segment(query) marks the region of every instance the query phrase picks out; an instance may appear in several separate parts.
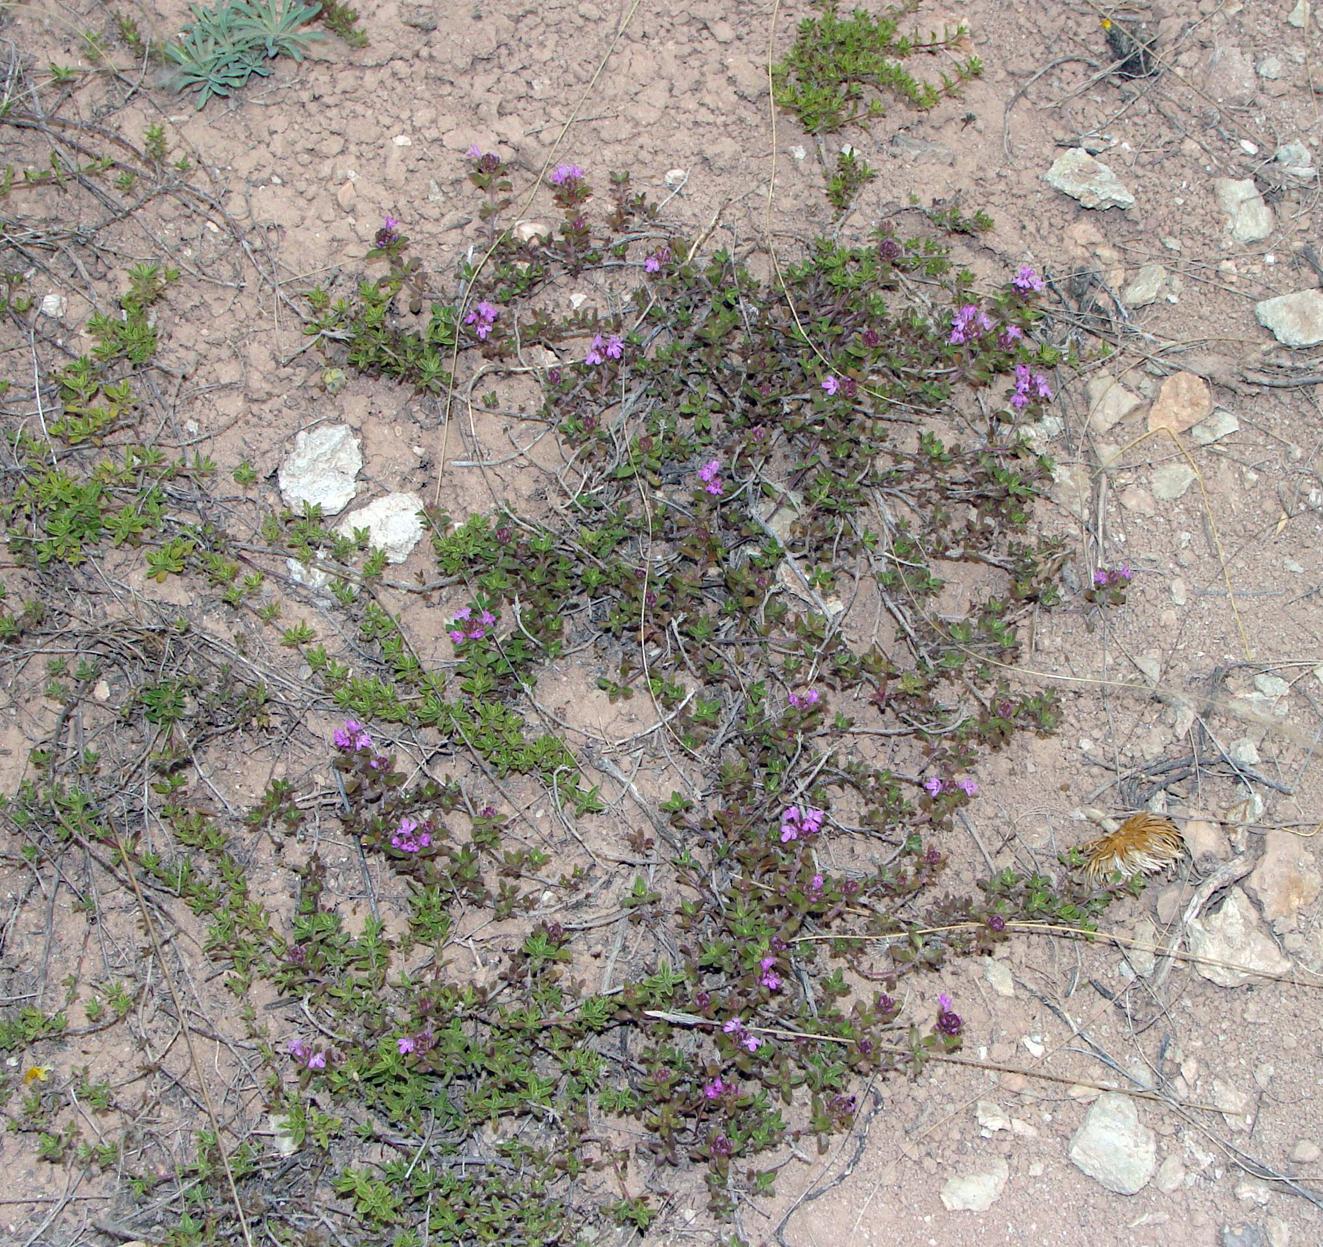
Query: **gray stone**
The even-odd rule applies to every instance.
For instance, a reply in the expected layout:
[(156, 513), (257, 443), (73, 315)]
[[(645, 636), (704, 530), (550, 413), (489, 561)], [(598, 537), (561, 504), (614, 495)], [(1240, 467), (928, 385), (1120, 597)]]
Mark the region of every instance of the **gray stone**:
[(1296, 4), (1286, 19), (1290, 25), (1298, 29), (1304, 28), (1309, 20), (1311, 9), (1310, 0), (1297, 0)]
[(1212, 414), (1191, 429), (1191, 437), (1196, 445), (1204, 446), (1212, 444), (1238, 431), (1240, 427), (1238, 419), (1233, 413), (1221, 408), (1214, 410)]
[(1069, 1157), (1074, 1165), (1109, 1190), (1122, 1195), (1134, 1195), (1150, 1182), (1157, 1167), (1156, 1137), (1153, 1131), (1141, 1123), (1133, 1099), (1120, 1093), (1107, 1092), (1100, 1095), (1091, 1108), (1069, 1144)]
[(63, 295), (56, 293), (51, 293), (44, 296), (40, 302), (38, 310), (40, 314), (53, 319), (60, 319), (64, 317), (67, 306), (67, 301)]
[(1191, 921), (1188, 925), (1190, 951), (1197, 957), (1232, 963), (1224, 966), (1197, 961), (1193, 967), (1203, 977), (1220, 986), (1231, 988), (1241, 986), (1256, 979), (1256, 974), (1281, 975), (1290, 971), (1291, 964), (1264, 929), (1260, 918), (1248, 896), (1238, 887), (1231, 887), (1223, 906), (1216, 912)]
[(1242, 244), (1257, 242), (1269, 237), (1274, 225), (1273, 214), (1263, 199), (1252, 179), (1217, 178), (1213, 181), (1218, 204), (1227, 217), (1227, 224), (1235, 241)]
[(1173, 501), (1183, 496), (1196, 478), (1196, 472), (1183, 462), (1161, 466), (1154, 470), (1151, 483), (1153, 496), (1160, 501)]
[(296, 436), (294, 449), (281, 466), (278, 473), (279, 488), (286, 505), (297, 510), (307, 503), (321, 506), (324, 515), (337, 515), (354, 497), (356, 490), (355, 477), (364, 464), (357, 440), (348, 425), (324, 425), (315, 429), (302, 431)]
[(1280, 79), (1283, 73), (1283, 66), (1281, 60), (1274, 55), (1268, 54), (1261, 59), (1256, 67), (1257, 74), (1265, 80), (1274, 81)]
[(1150, 263), (1141, 267), (1127, 286), (1122, 290), (1121, 297), (1123, 303), (1129, 308), (1141, 307), (1152, 303), (1158, 298), (1166, 282), (1168, 274), (1164, 266), (1157, 263)]
[(1317, 169), (1313, 163), (1313, 158), (1307, 146), (1299, 141), (1292, 141), (1279, 147), (1275, 153), (1274, 158), (1277, 163), (1283, 166), (1283, 171), (1288, 177), (1304, 182), (1312, 181), (1317, 175)]
[(1045, 178), (1049, 185), (1075, 199), (1087, 208), (1096, 209), (1115, 207), (1127, 209), (1135, 204), (1134, 196), (1120, 181), (1110, 167), (1098, 161), (1082, 149), (1076, 148), (1063, 153), (1053, 164)]
[(1075, 518), (1085, 521), (1090, 517), (1092, 485), (1089, 469), (1083, 464), (1059, 464), (1054, 465), (1052, 495), (1053, 499)]
[(1323, 887), (1323, 882), (1306, 842), (1283, 831), (1266, 831), (1263, 855), (1247, 881), (1248, 890), (1259, 900), (1265, 919), (1274, 923), (1293, 921), (1298, 913), (1317, 899)]
[(1164, 1194), (1172, 1194), (1182, 1186), (1186, 1177), (1186, 1171), (1179, 1155), (1173, 1153), (1165, 1157), (1158, 1169), (1156, 1177), (1156, 1185)]
[(378, 499), (346, 516), (337, 526), (337, 532), (350, 537), (355, 529), (368, 529), (371, 547), (384, 550), (388, 564), (404, 563), (425, 532), (419, 514), (425, 506), (419, 497), (411, 493), (394, 493)]
[(1086, 388), (1086, 396), (1089, 410), (1088, 423), (1090, 431), (1096, 434), (1104, 434), (1134, 411), (1144, 400), (1125, 387), (1110, 373), (1102, 372), (1089, 379)]
[(1280, 343), (1292, 348), (1311, 347), (1323, 342), (1323, 293), (1316, 288), (1274, 297), (1255, 304), (1256, 316), (1260, 324), (1271, 331)]
[(984, 977), (995, 993), (1004, 998), (1013, 998), (1015, 994), (1015, 988), (1012, 973), (1008, 964), (989, 957), (984, 959)]
[(1152, 494), (1147, 490), (1137, 486), (1130, 486), (1118, 493), (1118, 500), (1123, 508), (1136, 514), (1147, 517), (1151, 517), (1157, 514), (1156, 502)]
[(1009, 1175), (1009, 1165), (1004, 1159), (996, 1158), (987, 1162), (983, 1168), (967, 1174), (954, 1176), (944, 1183), (940, 1192), (941, 1200), (947, 1209), (979, 1212), (986, 1211), (1001, 1196)]
[(1223, 1226), (1220, 1231), (1219, 1243), (1221, 1247), (1269, 1247), (1267, 1236), (1262, 1228), (1253, 1224), (1242, 1224), (1234, 1226)]

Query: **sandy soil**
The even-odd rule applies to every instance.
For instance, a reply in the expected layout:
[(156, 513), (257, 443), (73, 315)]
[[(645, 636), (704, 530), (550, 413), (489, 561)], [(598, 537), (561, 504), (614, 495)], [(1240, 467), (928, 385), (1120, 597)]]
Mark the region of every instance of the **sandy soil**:
[[(409, 488), (430, 499), (443, 446), (436, 407), (361, 378), (326, 396), (290, 299), (342, 267), (352, 274), (386, 213), (399, 217), (441, 286), (474, 236), (463, 154), (471, 144), (498, 150), (529, 180), (553, 152), (598, 173), (620, 168), (716, 245), (759, 259), (770, 244), (788, 255), (814, 230), (857, 237), (910, 196), (987, 210), (996, 226), (982, 241), (990, 268), (1029, 260), (1052, 277), (1054, 295), (1108, 319), (1118, 353), (1104, 364), (1087, 334), (1082, 370), (1065, 384), (1044, 444), (1064, 470), (1049, 520), (1072, 540), (1067, 583), (1086, 584), (1094, 567), (1128, 563), (1136, 573), (1126, 606), (1102, 612), (1079, 599), (1037, 619), (1025, 678), (1062, 689), (1066, 718), (1061, 733), (992, 762), (970, 814), (966, 874), (993, 860), (1044, 861), (1092, 832), (1081, 807), (1119, 814), (1152, 798), (1167, 765), (1199, 755), (1164, 795), (1179, 823), (1201, 819), (1205, 856), (1108, 916), (1115, 929), (1164, 942), (1208, 867), (1247, 852), (1258, 866), (1246, 892), (1295, 966), (1323, 972), (1316, 742), (1323, 723), (1320, 386), (1261, 384), (1318, 358), (1279, 347), (1254, 319), (1256, 300), (1320, 284), (1300, 251), (1323, 236), (1318, 183), (1283, 180), (1272, 154), (1288, 140), (1323, 147), (1323, 26), (1289, 24), (1287, 0), (1169, 3), (1156, 15), (1161, 73), (1130, 81), (1110, 74), (1097, 6), (1086, 3), (925, 5), (921, 25), (965, 20), (986, 72), (960, 95), (922, 116), (897, 105), (878, 124), (819, 142), (767, 107), (766, 54), (787, 48), (805, 3), (401, 3), (360, 0), (370, 46), (358, 52), (328, 38), (301, 67), (281, 61), (270, 78), (199, 113), (146, 79), (117, 118), (132, 133), (163, 117), (250, 248), (240, 251), (219, 210), (186, 212), (174, 200), (148, 205), (121, 234), (128, 259), (172, 253), (186, 272), (165, 310), (179, 423), (171, 434), (215, 457), (225, 475), (244, 457), (272, 473), (299, 431), (332, 417), (361, 433), (366, 463), (358, 498)], [(771, 1205), (743, 1213), (749, 1240), (818, 1247), (846, 1244), (1187, 1244), (1323, 1242), (1323, 1205), (1283, 1180), (1323, 1189), (1317, 988), (1258, 979), (1227, 989), (1178, 964), (1157, 988), (1116, 950), (1043, 940), (1011, 947), (1011, 996), (997, 993), (984, 965), (954, 967), (945, 986), (965, 1005), (967, 1054), (1004, 1069), (944, 1068), (875, 1088), (883, 1108), (825, 1156), (787, 1165)], [(1113, 1194), (1072, 1166), (1066, 1153), (1097, 1083), (1157, 1088), (1138, 1113), (1157, 1136), (1159, 1174), (1135, 1196)], [(1239, 430), (1206, 447), (1183, 441), (1201, 478), (1170, 500), (1159, 470), (1186, 461), (1165, 436), (1138, 441), (1161, 378), (1182, 368), (1205, 377)], [(457, 517), (488, 506), (491, 488), (533, 498), (537, 479), (514, 467), (488, 476), (456, 464), (508, 451), (513, 428), (496, 419), (448, 440), (444, 506)], [(77, 32), (101, 21), (100, 4), (4, 6), (0, 35), (44, 60), (78, 64)], [(1043, 182), (1055, 157), (1087, 141), (1135, 194), (1132, 209), (1088, 210)], [(212, 759), (230, 801), (251, 802), (272, 774), (302, 774), (326, 719), (292, 729), (289, 756)], [(1255, 178), (1276, 218), (1266, 240), (1234, 243), (1212, 188), (1216, 177)], [(544, 685), (544, 700), (584, 730), (611, 736), (637, 729), (626, 711), (583, 693), (570, 667)], [(822, 163), (845, 138), (880, 172), (839, 223), (822, 195)], [(3, 790), (13, 790), (29, 744), (49, 728), (50, 707), (29, 699), (5, 708)], [(1088, 380), (1105, 369), (1145, 400), (1105, 432), (1089, 426)], [(1005, 1188), (985, 1212), (948, 1210), (943, 1183), (1002, 1160)], [(1126, 311), (1111, 298), (1150, 262), (1170, 274), (1156, 302)], [(0, 1215), (14, 1242), (73, 1242), (41, 1229), (42, 1209), (10, 1204)], [(48, 1182), (11, 1140), (3, 1146), (12, 1201)], [(711, 1242), (678, 1201), (651, 1242)], [(145, 28), (171, 32), (187, 8), (173, 0), (132, 8)], [(425, 607), (403, 593), (395, 605), (421, 638), (438, 635)], [(77, 337), (90, 308), (71, 293), (62, 331)], [(84, 1059), (110, 1069), (127, 1056), (88, 1041)], [(38, 946), (39, 930), (20, 926), (5, 955)], [(77, 274), (57, 255), (51, 272), (78, 290)], [(344, 887), (361, 887), (345, 847)], [(1219, 750), (1247, 761), (1238, 777)], [(421, 548), (399, 578), (426, 566)]]

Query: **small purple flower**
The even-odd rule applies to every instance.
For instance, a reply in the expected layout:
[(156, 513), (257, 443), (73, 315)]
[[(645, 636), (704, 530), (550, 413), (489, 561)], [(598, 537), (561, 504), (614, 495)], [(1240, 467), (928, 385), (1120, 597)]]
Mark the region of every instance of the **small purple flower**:
[(1011, 348), (1015, 343), (1024, 339), (1024, 333), (1018, 325), (1008, 325), (1003, 330), (998, 339), (999, 345), (1006, 349)]
[(326, 1068), (327, 1059), (327, 1055), (326, 1051), (319, 1051), (308, 1056), (306, 1064), (308, 1069), (313, 1070), (322, 1070)]
[(698, 471), (698, 476), (705, 486), (705, 491), (711, 496), (721, 496), (724, 491), (724, 486), (719, 476), (721, 465), (719, 459), (713, 459), (702, 466)]
[(760, 964), (761, 973), (759, 982), (770, 991), (778, 991), (783, 981), (775, 969), (776, 961), (775, 957), (768, 956), (761, 959)]
[(977, 782), (971, 777), (966, 776), (955, 781), (955, 786), (971, 797), (977, 794), (978, 790)]
[(746, 1033), (740, 1041), (745, 1048), (750, 1053), (756, 1053), (762, 1045), (762, 1040), (754, 1035)]
[(723, 1032), (732, 1035), (743, 1035), (744, 1029), (742, 1022), (737, 1018), (730, 1018), (723, 1026)]
[(662, 247), (648, 255), (644, 262), (645, 271), (649, 273), (658, 273), (664, 264), (670, 261), (671, 255), (669, 247)]
[(950, 1010), (952, 1006), (952, 999), (947, 993), (940, 993), (938, 999), (939, 1009), (944, 1012)]
[(308, 1046), (300, 1039), (295, 1039), (290, 1041), (287, 1047), (287, 1052), (293, 1057), (301, 1063), (306, 1063), (310, 1052)]
[(953, 317), (951, 330), (948, 341), (953, 344), (963, 344), (993, 329), (993, 323), (986, 313), (977, 306), (972, 304), (962, 306)]
[(824, 887), (825, 882), (823, 874), (815, 874), (810, 881), (809, 891), (814, 894), (821, 893)]
[(584, 177), (584, 169), (574, 164), (563, 163), (556, 166), (550, 175), (550, 182), (557, 187), (576, 182)]
[(827, 394), (832, 396), (836, 395), (841, 386), (840, 380), (832, 374), (822, 380), (821, 387)]
[(592, 340), (589, 350), (585, 356), (584, 363), (593, 366), (602, 364), (605, 359), (606, 343), (601, 334), (597, 334)]
[(1044, 282), (1031, 265), (1025, 263), (1020, 265), (1012, 281), (1013, 288), (1022, 293), (1037, 292), (1043, 291), (1045, 287)]
[(1108, 583), (1109, 575), (1106, 570), (1099, 568), (1093, 572), (1092, 580), (1094, 587), (1099, 588), (1105, 587)]
[(375, 236), (374, 243), (377, 248), (385, 248), (397, 241), (399, 221), (388, 213), (384, 218), (383, 224)]
[(788, 701), (793, 708), (802, 710), (817, 704), (820, 699), (820, 695), (816, 689), (811, 688), (801, 694), (791, 691), (788, 696)]
[(943, 791), (945, 786), (943, 780), (936, 776), (930, 776), (922, 785), (931, 797), (936, 797)]
[(1005, 920), (1001, 915), (993, 914), (987, 919), (987, 924), (991, 930), (998, 932), (1004, 931), (1006, 924)]
[(1131, 581), (1133, 574), (1132, 570), (1128, 563), (1124, 563), (1116, 569), (1116, 575), (1123, 581), (1127, 583)]
[(938, 1032), (951, 1037), (957, 1036), (961, 1033), (963, 1022), (959, 1015), (948, 1010), (944, 1010), (939, 1015), (937, 1025)]
[(474, 327), (475, 334), (481, 340), (486, 340), (500, 314), (500, 309), (486, 300), (482, 300), (464, 317), (464, 323)]
[(416, 1048), (416, 1040), (411, 1036), (401, 1036), (397, 1042), (398, 1051), (400, 1055), (406, 1055), (414, 1052)]
[(704, 1097), (709, 1100), (716, 1100), (722, 1097), (730, 1089), (721, 1077), (715, 1077), (704, 1084), (702, 1089)]
[(468, 148), (465, 154), (467, 158), (476, 160), (482, 158), (483, 154), (481, 148), (475, 143)]
[(333, 743), (342, 750), (353, 752), (373, 748), (373, 741), (361, 723), (353, 719), (347, 719), (342, 727), (333, 732)]
[(617, 335), (611, 335), (607, 341), (605, 347), (605, 355), (609, 358), (616, 360), (621, 359), (624, 351), (624, 344), (622, 338)]

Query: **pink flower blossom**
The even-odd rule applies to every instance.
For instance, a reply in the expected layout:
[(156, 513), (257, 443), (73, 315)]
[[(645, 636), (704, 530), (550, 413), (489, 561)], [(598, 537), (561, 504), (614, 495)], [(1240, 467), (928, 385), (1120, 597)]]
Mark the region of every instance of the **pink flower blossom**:
[(944, 783), (940, 777), (932, 776), (923, 782), (923, 788), (928, 792), (931, 797), (937, 797), (944, 789)]
[(841, 384), (839, 379), (833, 375), (829, 375), (821, 381), (821, 388), (829, 395), (836, 396)]
[(662, 247), (648, 255), (644, 262), (645, 271), (649, 273), (656, 273), (660, 271), (663, 265), (670, 260), (671, 254), (668, 247)]
[(563, 163), (556, 166), (550, 175), (550, 182), (556, 186), (562, 186), (568, 183), (572, 184), (584, 177), (584, 170), (575, 164)]
[(401, 1036), (397, 1042), (398, 1051), (400, 1055), (406, 1055), (414, 1052), (416, 1048), (416, 1040), (411, 1036)]
[(1044, 282), (1031, 265), (1025, 263), (1020, 265), (1011, 283), (1016, 290), (1022, 293), (1037, 292), (1043, 291), (1045, 287)]
[(702, 1089), (704, 1097), (709, 1100), (718, 1100), (730, 1089), (721, 1077), (715, 1077), (704, 1084)]
[(481, 159), (483, 154), (480, 147), (476, 143), (469, 146), (465, 154), (468, 159)]
[(971, 777), (966, 776), (955, 781), (955, 786), (971, 797), (977, 794), (978, 790), (977, 782)]

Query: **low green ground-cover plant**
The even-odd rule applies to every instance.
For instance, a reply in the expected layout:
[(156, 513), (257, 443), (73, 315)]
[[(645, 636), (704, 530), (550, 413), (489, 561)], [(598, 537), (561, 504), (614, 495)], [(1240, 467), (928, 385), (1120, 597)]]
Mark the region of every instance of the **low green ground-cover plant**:
[[(1033, 504), (1051, 469), (1021, 430), (1051, 399), (1056, 351), (1043, 340), (1039, 275), (1026, 265), (983, 294), (951, 249), (978, 219), (912, 211), (853, 241), (816, 240), (765, 283), (723, 252), (699, 256), (619, 174), (600, 201), (583, 168), (558, 166), (545, 193), (561, 214), (548, 239), (506, 233), (511, 174), (494, 154), (470, 156), (492, 260), (458, 273), (461, 298), (441, 296), (398, 221), (385, 221), (362, 278), (344, 291), (312, 291), (308, 332), (330, 363), (441, 396), (479, 360), (497, 377), (535, 347), (553, 353), (532, 418), (555, 430), (568, 465), (553, 508), (456, 516), (429, 509), (435, 570), (449, 608), (425, 649), (382, 604), (383, 558), (307, 513), (272, 512), (259, 527), (266, 557), (316, 559), (339, 573), (331, 586), (345, 646), (302, 623), (283, 626), (323, 704), (344, 712), (325, 755), (333, 785), (276, 780), (240, 823), (218, 804), (195, 762), (197, 743), (238, 731), (280, 739), (271, 694), (240, 665), (215, 661), (187, 625), (133, 629), (133, 645), (46, 667), (47, 690), (68, 723), (107, 664), (133, 670), (110, 743), (133, 773), (62, 736), (32, 757), (33, 777), (3, 808), (35, 868), (77, 849), (191, 913), (249, 1039), (274, 1147), (200, 1131), (159, 1231), (171, 1246), (237, 1241), (233, 1191), (255, 1230), (282, 1243), (316, 1231), (315, 1206), (349, 1243), (590, 1243), (606, 1223), (651, 1229), (664, 1209), (658, 1192), (699, 1173), (719, 1218), (772, 1187), (798, 1144), (821, 1145), (856, 1122), (867, 1077), (919, 1073), (960, 1046), (967, 1022), (930, 976), (953, 957), (989, 951), (1029, 918), (1088, 927), (1108, 898), (1060, 877), (1004, 870), (962, 894), (946, 892), (952, 822), (977, 796), (983, 758), (1057, 722), (1054, 698), (1017, 691), (1010, 675), (1025, 611), (1054, 604), (1061, 546), (1038, 531)], [(19, 434), (4, 500), (10, 546), (27, 574), (68, 588), (111, 543), (141, 544), (151, 575), (197, 577), (201, 599), (236, 611), (262, 598), (263, 578), (239, 575), (257, 545), (198, 499), (213, 470), (143, 449), (137, 375), (161, 346), (145, 308), (166, 295), (170, 273), (135, 270), (121, 312), (95, 325), (96, 349), (62, 370), (49, 444)], [(634, 699), (655, 726), (630, 744), (671, 776), (669, 798), (649, 802), (604, 749), (585, 753), (539, 701), (543, 674), (572, 663), (611, 700)], [(43, 1083), (6, 1107), (48, 1162), (118, 1168), (141, 1205), (159, 1197), (160, 1175), (85, 1129)], [(321, 854), (301, 847), (313, 813), (362, 852), (403, 908), (351, 922)], [(249, 874), (253, 845), (271, 840), (297, 861), (293, 917), (279, 917)], [(0, 618), (8, 646), (62, 636), (71, 619), (57, 594)], [(12, 1013), (0, 1025), (5, 1046), (24, 1054), (58, 1046), (68, 1021), (50, 1008)], [(139, 985), (109, 979), (81, 1003), (92, 1027), (124, 1025)], [(537, 833), (511, 792), (541, 790), (583, 841)], [(566, 277), (612, 284), (606, 312), (560, 310)], [(445, 752), (422, 773), (381, 742), (398, 730)], [(967, 610), (937, 605), (954, 567), (978, 572)], [(90, 1077), (79, 1095), (111, 1112), (116, 1099)], [(448, 658), (424, 662), (443, 630)], [(856, 629), (863, 600), (881, 624)], [(140, 835), (147, 791), (154, 834)]]
[(974, 55), (956, 63), (953, 75), (943, 74), (936, 85), (919, 80), (904, 63), (917, 53), (953, 48), (968, 32), (965, 26), (926, 36), (902, 33), (904, 24), (918, 8), (918, 0), (906, 0), (876, 15), (858, 7), (842, 18), (837, 0), (817, 0), (821, 16), (803, 19), (790, 52), (772, 68), (774, 102), (794, 112), (809, 134), (826, 133), (885, 114), (884, 94), (899, 98), (920, 109), (929, 110), (968, 79), (980, 75), (983, 66)]

